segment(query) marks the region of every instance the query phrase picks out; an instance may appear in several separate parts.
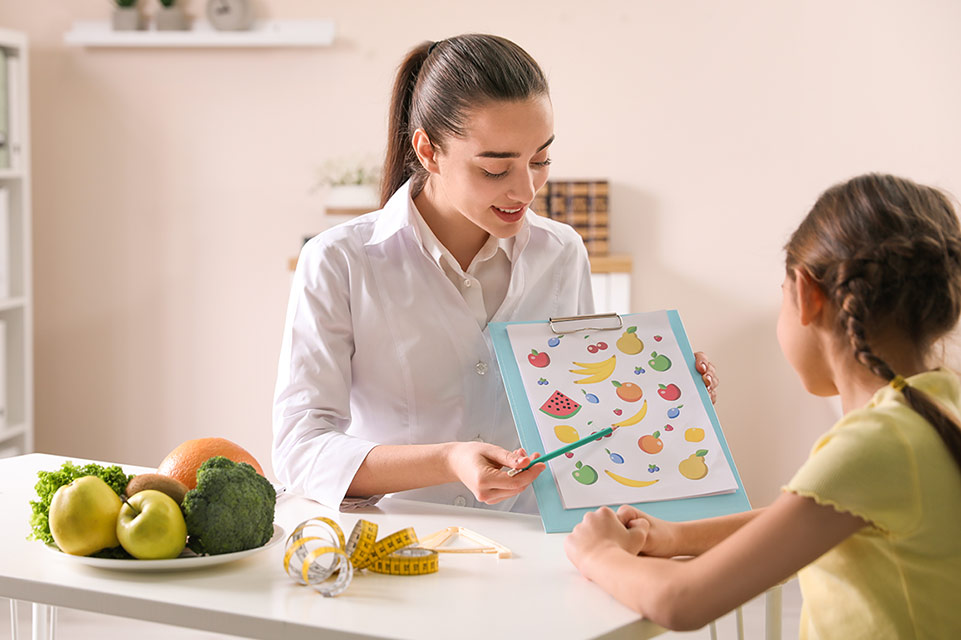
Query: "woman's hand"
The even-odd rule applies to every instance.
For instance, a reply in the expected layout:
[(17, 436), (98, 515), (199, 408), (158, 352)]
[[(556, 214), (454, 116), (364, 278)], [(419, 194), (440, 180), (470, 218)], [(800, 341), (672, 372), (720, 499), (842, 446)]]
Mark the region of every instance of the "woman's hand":
[(510, 477), (504, 467), (519, 469), (530, 463), (532, 459), (523, 448), (511, 452), (495, 445), (478, 442), (457, 442), (451, 447), (448, 457), (448, 463), (452, 472), (473, 494), (479, 501), (489, 504), (494, 504), (518, 494), (528, 487), (547, 466), (542, 463), (537, 464), (526, 471)]
[(719, 385), (716, 369), (703, 352), (695, 352), (695, 366), (697, 371), (702, 374), (702, 379), (710, 396), (712, 403), (716, 403), (716, 390)]
[(592, 559), (613, 551), (622, 550), (633, 556), (637, 555), (644, 546), (647, 538), (647, 521), (642, 518), (638, 520), (636, 526), (628, 527), (609, 507), (602, 507), (596, 511), (587, 513), (582, 520), (565, 540), (565, 550), (569, 559), (582, 574), (590, 578), (588, 568)]

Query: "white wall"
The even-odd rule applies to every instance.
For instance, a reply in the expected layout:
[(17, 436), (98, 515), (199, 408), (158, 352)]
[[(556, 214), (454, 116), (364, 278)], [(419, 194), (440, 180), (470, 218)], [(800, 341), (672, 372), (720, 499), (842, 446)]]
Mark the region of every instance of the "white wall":
[(61, 37), (75, 19), (106, 19), (110, 7), (102, 0), (0, 2), (0, 25), (28, 32), (32, 42), (35, 237), (37, 446), (42, 451), (152, 465), (183, 439), (216, 434), (239, 441), (269, 466), (270, 401), (289, 278), (287, 263), (304, 236), (322, 229), (317, 198), (308, 194), (316, 168), (331, 157), (382, 152), (386, 104), (395, 65), (415, 42), (470, 31), (495, 32), (527, 47), (550, 74), (556, 115), (555, 177), (608, 177), (612, 182), (613, 250), (634, 255), (634, 310), (678, 307), (696, 347), (708, 352), (721, 371), (720, 416), (754, 504), (770, 501), (837, 414), (832, 403), (807, 397), (779, 353), (773, 331), (783, 270), (781, 245), (821, 190), (835, 182), (865, 171), (890, 171), (961, 193), (960, 3), (954, 1), (826, 0), (787, 3), (758, 0), (488, 2), (470, 5), (440, 1), (319, 3), (306, 0), (261, 0), (260, 13), (275, 18), (334, 18), (338, 42), (327, 50), (109, 50), (66, 48)]

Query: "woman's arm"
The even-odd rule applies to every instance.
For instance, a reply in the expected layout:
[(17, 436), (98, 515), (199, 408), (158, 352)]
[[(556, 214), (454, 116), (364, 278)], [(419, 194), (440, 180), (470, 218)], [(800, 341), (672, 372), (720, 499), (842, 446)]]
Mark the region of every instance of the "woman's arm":
[[(638, 556), (631, 552), (631, 547), (643, 547), (646, 525), (625, 527), (612, 511), (603, 509), (587, 515), (565, 542), (568, 555), (580, 572), (624, 604), (660, 625), (677, 630), (696, 629), (728, 612), (793, 574), (866, 525), (864, 520), (791, 493), (784, 493), (771, 506), (697, 557), (686, 561)], [(704, 536), (705, 541), (724, 528), (713, 526), (700, 531), (715, 531)]]
[(511, 477), (502, 468), (522, 468), (532, 460), (523, 449), (508, 451), (495, 445), (477, 442), (449, 442), (436, 444), (414, 445), (378, 445), (371, 450), (354, 476), (347, 493), (348, 496), (368, 496), (413, 489), (456, 481), (460, 481), (482, 502), (493, 504), (518, 494), (528, 487), (544, 468), (545, 464), (537, 464), (527, 471)]

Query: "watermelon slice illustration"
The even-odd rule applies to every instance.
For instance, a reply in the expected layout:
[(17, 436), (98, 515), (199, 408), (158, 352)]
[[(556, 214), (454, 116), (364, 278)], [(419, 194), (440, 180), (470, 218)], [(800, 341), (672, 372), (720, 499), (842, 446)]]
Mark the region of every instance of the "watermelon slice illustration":
[(555, 390), (551, 397), (540, 407), (540, 411), (554, 418), (563, 419), (574, 416), (580, 409), (581, 405), (575, 401), (559, 391)]

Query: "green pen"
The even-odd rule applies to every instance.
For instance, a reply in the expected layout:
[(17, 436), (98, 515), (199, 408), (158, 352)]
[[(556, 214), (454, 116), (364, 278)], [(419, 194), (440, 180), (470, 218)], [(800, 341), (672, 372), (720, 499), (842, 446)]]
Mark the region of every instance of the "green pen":
[(528, 465), (521, 469), (511, 469), (507, 472), (510, 477), (527, 470), (537, 463), (549, 461), (550, 460), (591, 442), (599, 440), (604, 437), (613, 433), (614, 427), (608, 427), (600, 431), (592, 434), (574, 442), (566, 445), (531, 461)]

